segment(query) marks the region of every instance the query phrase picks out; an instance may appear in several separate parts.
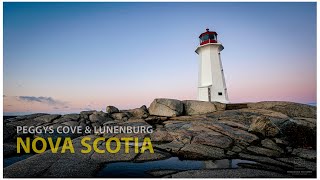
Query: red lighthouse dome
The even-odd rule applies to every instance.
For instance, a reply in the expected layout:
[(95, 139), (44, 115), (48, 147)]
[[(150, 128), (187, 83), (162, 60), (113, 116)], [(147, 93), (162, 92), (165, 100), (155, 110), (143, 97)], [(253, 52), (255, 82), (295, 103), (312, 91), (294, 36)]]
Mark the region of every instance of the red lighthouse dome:
[(213, 31), (209, 31), (209, 29), (206, 29), (206, 32), (202, 33), (199, 37), (200, 41), (200, 45), (202, 45), (210, 43), (217, 43), (217, 33)]

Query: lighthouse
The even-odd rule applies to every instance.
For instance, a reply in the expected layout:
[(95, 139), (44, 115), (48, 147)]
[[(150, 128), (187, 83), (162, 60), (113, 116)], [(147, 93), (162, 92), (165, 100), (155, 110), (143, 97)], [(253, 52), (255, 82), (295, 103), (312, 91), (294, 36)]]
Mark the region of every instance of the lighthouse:
[(195, 52), (199, 55), (198, 93), (198, 100), (203, 101), (207, 101), (211, 102), (214, 101), (224, 103), (229, 103), (226, 85), (224, 75), (220, 54), (220, 53), (224, 48), (222, 44), (218, 42), (217, 37), (217, 33), (213, 31), (209, 31), (209, 29), (206, 29), (206, 32), (202, 33), (199, 37), (200, 43)]

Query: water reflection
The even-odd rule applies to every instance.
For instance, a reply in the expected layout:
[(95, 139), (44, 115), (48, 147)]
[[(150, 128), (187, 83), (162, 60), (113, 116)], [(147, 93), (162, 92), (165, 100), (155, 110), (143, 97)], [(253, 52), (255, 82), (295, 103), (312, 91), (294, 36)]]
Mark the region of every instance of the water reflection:
[(143, 162), (142, 163), (132, 162), (119, 162), (106, 164), (96, 175), (98, 177), (115, 177), (113, 178), (120, 177), (124, 178), (127, 177), (153, 177), (147, 173), (147, 171), (156, 170), (175, 170), (179, 171), (184, 170), (201, 169), (234, 168), (238, 168), (238, 163), (254, 163), (256, 162), (238, 159), (207, 160), (209, 161), (187, 160), (182, 160), (177, 157), (171, 157), (171, 158), (163, 160)]

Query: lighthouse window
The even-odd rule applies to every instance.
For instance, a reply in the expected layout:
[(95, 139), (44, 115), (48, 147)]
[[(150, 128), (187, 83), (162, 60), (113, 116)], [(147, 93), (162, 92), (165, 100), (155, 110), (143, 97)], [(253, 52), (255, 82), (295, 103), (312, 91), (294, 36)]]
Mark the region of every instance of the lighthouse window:
[(202, 39), (204, 41), (208, 40), (209, 38), (209, 34), (208, 36), (207, 34), (203, 36)]
[(218, 95), (221, 96), (222, 96), (222, 92), (218, 92)]
[(209, 37), (209, 39), (214, 40), (215, 40), (215, 35), (214, 34), (210, 34)]

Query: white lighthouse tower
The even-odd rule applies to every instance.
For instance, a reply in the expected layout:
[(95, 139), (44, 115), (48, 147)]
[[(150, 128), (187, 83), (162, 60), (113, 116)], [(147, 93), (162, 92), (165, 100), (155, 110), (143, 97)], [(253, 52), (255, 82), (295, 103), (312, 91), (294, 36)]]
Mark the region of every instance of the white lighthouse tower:
[(198, 100), (203, 101), (215, 101), (223, 103), (229, 103), (226, 85), (220, 56), (220, 52), (225, 48), (217, 40), (217, 33), (213, 31), (209, 31), (209, 29), (206, 29), (206, 32), (202, 33), (199, 37), (200, 41), (200, 45), (195, 52), (199, 55), (199, 59), (198, 92)]

